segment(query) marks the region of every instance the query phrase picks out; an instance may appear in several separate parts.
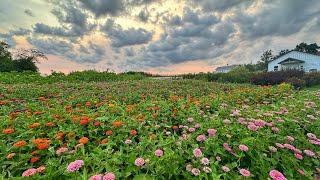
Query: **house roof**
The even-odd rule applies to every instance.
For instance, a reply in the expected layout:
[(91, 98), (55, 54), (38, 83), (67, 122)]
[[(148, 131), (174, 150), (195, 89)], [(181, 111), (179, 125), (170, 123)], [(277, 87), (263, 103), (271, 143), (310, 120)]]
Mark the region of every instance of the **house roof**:
[(279, 64), (289, 64), (300, 63), (304, 63), (305, 61), (293, 58), (288, 58), (278, 63)]
[(276, 57), (272, 60), (269, 62), (269, 63), (276, 60), (281, 57), (285, 55), (289, 54), (293, 52), (296, 52), (310, 55), (320, 57), (320, 55), (316, 54), (312, 54), (304, 52), (297, 51), (295, 50), (290, 50), (292, 51), (288, 51), (288, 52), (283, 54)]

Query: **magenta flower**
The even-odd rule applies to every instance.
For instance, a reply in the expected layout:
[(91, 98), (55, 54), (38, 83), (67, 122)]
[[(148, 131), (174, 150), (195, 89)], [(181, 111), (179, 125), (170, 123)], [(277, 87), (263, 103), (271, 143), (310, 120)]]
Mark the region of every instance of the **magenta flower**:
[(301, 154), (297, 153), (296, 152), (295, 156), (297, 159), (302, 160), (303, 158), (303, 156)]
[(316, 155), (315, 154), (313, 151), (309, 150), (304, 150), (304, 153), (308, 156), (312, 157)]
[(215, 129), (209, 129), (207, 130), (208, 134), (209, 137), (214, 137), (216, 134), (217, 130)]
[(103, 176), (103, 180), (115, 180), (115, 175), (114, 174), (109, 172), (110, 173), (108, 173)]
[(245, 152), (249, 150), (249, 148), (245, 145), (241, 144), (240, 146), (239, 144), (239, 148), (241, 151), (245, 151)]
[(291, 136), (287, 136), (287, 140), (290, 142), (293, 142), (295, 139)]
[(196, 168), (193, 168), (191, 171), (194, 176), (198, 176), (200, 174), (200, 170)]
[(201, 159), (201, 164), (206, 165), (208, 165), (210, 163), (209, 159), (204, 157), (204, 158)]
[(251, 175), (250, 171), (249, 171), (245, 169), (240, 169), (239, 171), (241, 175), (245, 177), (249, 177)]
[(59, 156), (63, 154), (68, 151), (68, 148), (64, 147), (60, 147), (60, 148), (56, 150), (56, 154)]
[(228, 172), (230, 171), (230, 168), (227, 166), (222, 166), (222, 170), (227, 173)]
[(280, 131), (279, 128), (275, 127), (272, 127), (271, 129), (274, 133), (278, 133)]
[(201, 135), (197, 136), (196, 140), (199, 142), (202, 142), (206, 140), (206, 139), (205, 135)]
[(284, 149), (284, 145), (279, 143), (276, 143), (276, 146), (282, 149), (283, 147)]
[(67, 171), (70, 172), (78, 171), (84, 164), (84, 161), (82, 160), (77, 160), (75, 161), (70, 163), (67, 168)]
[(280, 172), (276, 170), (271, 170), (269, 173), (270, 177), (274, 180), (286, 180), (285, 176)]
[(135, 165), (139, 167), (143, 166), (145, 162), (143, 158), (137, 158), (135, 161)]
[(202, 152), (201, 149), (197, 148), (193, 150), (193, 152), (194, 156), (198, 158), (202, 156)]
[(294, 151), (296, 149), (293, 145), (289, 144), (283, 144), (284, 147), (290, 150)]
[(161, 149), (157, 149), (154, 154), (159, 157), (163, 156), (163, 151)]
[(249, 130), (253, 131), (257, 131), (259, 127), (253, 124), (251, 124), (247, 126)]
[(315, 134), (311, 133), (307, 133), (307, 137), (310, 139), (314, 139), (313, 140), (317, 139), (317, 136)]
[(23, 178), (24, 177), (26, 177), (31, 176), (37, 173), (37, 170), (35, 168), (31, 168), (26, 170), (22, 173)]
[(194, 132), (195, 130), (195, 128), (189, 128), (188, 131), (190, 132)]
[(100, 174), (96, 175), (94, 175), (89, 178), (89, 180), (102, 180), (102, 175)]

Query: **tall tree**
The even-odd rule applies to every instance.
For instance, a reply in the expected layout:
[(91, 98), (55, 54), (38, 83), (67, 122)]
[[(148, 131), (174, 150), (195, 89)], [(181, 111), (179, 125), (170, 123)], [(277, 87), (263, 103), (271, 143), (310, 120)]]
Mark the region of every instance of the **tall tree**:
[(320, 49), (320, 45), (319, 47), (316, 43), (308, 44), (304, 42), (303, 42), (299, 44), (298, 44), (294, 50), (307, 53), (314, 54), (316, 54), (320, 51), (317, 49)]
[(34, 72), (38, 71), (38, 69), (36, 65), (37, 62), (39, 62), (39, 59), (47, 59), (47, 58), (44, 53), (38, 50), (34, 49), (17, 49), (13, 56), (15, 60), (13, 61), (14, 63), (15, 70), (19, 72), (24, 71), (34, 71)]
[(7, 43), (0, 41), (0, 72), (9, 72), (14, 70), (14, 67), (13, 62), (11, 57), (11, 53), (8, 51), (9, 45)]
[(272, 50), (267, 50), (264, 52), (263, 53), (260, 58), (259, 65), (260, 65), (264, 68), (261, 69), (266, 70), (267, 70), (268, 64), (271, 60), (272, 62), (273, 57), (274, 58)]

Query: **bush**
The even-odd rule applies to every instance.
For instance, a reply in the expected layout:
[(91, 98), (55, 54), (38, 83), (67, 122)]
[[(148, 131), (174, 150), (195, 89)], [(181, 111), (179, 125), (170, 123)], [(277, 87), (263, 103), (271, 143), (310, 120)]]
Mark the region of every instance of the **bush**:
[(320, 72), (315, 72), (306, 74), (305, 75), (303, 78), (305, 82), (307, 87), (315, 86), (316, 85), (320, 85)]
[(260, 85), (276, 85), (285, 82), (289, 79), (294, 77), (300, 79), (302, 79), (304, 75), (304, 73), (303, 71), (295, 70), (289, 70), (287, 71), (282, 71), (268, 72), (258, 73), (256, 74), (251, 77), (251, 81), (253, 84)]
[(290, 83), (295, 89), (300, 89), (306, 86), (306, 84), (305, 80), (297, 78), (298, 77), (294, 77), (290, 78), (285, 81), (286, 83)]

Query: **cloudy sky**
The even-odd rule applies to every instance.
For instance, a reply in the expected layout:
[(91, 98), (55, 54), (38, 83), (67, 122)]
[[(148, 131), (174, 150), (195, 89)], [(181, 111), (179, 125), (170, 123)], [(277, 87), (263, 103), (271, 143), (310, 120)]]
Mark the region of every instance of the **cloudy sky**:
[(48, 73), (52, 70), (65, 72), (88, 69), (105, 70), (109, 69), (116, 72), (129, 71), (146, 71), (155, 73), (170, 74), (193, 72), (205, 72), (212, 71), (218, 66), (233, 64), (256, 62), (263, 51), (270, 48), (276, 52), (282, 49), (292, 49), (298, 43), (303, 41), (308, 43), (315, 42), (320, 43), (320, 0), (314, 0), (26, 0), (0, 0), (0, 39), (10, 44), (12, 48), (37, 48), (47, 54), (48, 60), (42, 60), (39, 65), (41, 73)]

